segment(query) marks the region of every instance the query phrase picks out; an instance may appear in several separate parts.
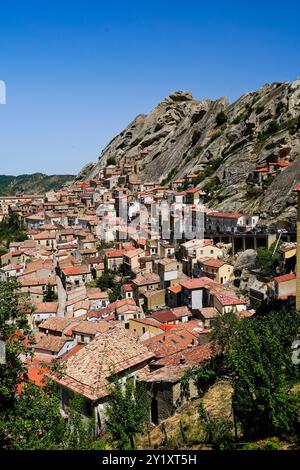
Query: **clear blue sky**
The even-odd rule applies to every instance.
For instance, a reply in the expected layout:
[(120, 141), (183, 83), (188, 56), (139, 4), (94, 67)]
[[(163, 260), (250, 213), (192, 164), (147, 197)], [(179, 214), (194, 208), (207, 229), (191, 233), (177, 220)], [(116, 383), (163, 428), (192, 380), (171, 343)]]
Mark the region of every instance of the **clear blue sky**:
[(231, 102), (245, 92), (254, 90), (268, 82), (292, 80), (300, 75), (300, 7), (297, 1), (223, 1), (163, 0), (141, 1), (45, 0), (12, 0), (0, 3), (0, 79), (7, 83), (7, 105), (0, 105), (0, 174), (18, 174), (39, 171), (50, 173), (76, 173), (84, 164), (97, 159), (102, 147), (137, 114), (149, 112), (163, 97), (176, 90), (189, 90), (197, 98), (228, 96)]

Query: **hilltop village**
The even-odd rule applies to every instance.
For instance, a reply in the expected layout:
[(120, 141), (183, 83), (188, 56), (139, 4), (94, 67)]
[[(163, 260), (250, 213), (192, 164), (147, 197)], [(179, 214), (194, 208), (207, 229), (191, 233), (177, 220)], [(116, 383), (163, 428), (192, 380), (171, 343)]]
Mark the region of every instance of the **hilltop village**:
[[(63, 189), (40, 194), (0, 197), (0, 218), (2, 222), (17, 217), (25, 234), (23, 242), (12, 240), (2, 249), (0, 275), (1, 282), (15, 276), (33, 307), (28, 319), (35, 337), (34, 358), (25, 358), (29, 376), (36, 384), (42, 386), (42, 379), (53, 361), (58, 360), (64, 364), (63, 374), (55, 379), (61, 390), (61, 406), (64, 410), (72, 391), (84, 397), (86, 417), (94, 416), (99, 434), (105, 425), (105, 411), (109, 390), (108, 385), (113, 372), (121, 380), (131, 377), (144, 383), (151, 397), (151, 423), (157, 424), (174, 413), (185, 402), (180, 393), (180, 380), (188, 369), (212, 357), (215, 352), (210, 339), (211, 322), (220, 314), (231, 311), (241, 318), (252, 318), (263, 305), (295, 306), (296, 293), (295, 262), (296, 258), (295, 227), (266, 227), (260, 224), (259, 214), (217, 212), (206, 207), (208, 195), (194, 184), (198, 174), (187, 174), (182, 178), (161, 184), (157, 182), (141, 182), (136, 162), (127, 161), (121, 168), (112, 157), (96, 178), (67, 184)], [(262, 185), (271, 172), (284, 171), (285, 165), (279, 162), (257, 170), (257, 184)], [(181, 216), (189, 211), (191, 226), (181, 223)], [(199, 214), (201, 230), (192, 234)], [(191, 383), (189, 395), (192, 399), (196, 392)]]

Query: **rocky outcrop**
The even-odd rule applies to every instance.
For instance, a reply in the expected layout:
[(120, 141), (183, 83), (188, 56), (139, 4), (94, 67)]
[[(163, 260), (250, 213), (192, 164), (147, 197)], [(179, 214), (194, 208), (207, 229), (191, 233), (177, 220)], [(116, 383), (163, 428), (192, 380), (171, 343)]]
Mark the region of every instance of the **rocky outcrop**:
[[(85, 168), (78, 177), (85, 178), (95, 177), (105, 165), (108, 158), (113, 157), (120, 163), (135, 161), (138, 166), (138, 172), (143, 180), (166, 181), (183, 176), (190, 172), (199, 173), (197, 184), (209, 193), (208, 205), (220, 210), (241, 211), (258, 211), (267, 222), (271, 219), (288, 219), (295, 216), (295, 196), (292, 190), (295, 183), (300, 181), (300, 79), (293, 82), (266, 84), (256, 92), (246, 93), (231, 105), (225, 97), (214, 101), (207, 99), (198, 102), (189, 92), (175, 92), (162, 101), (149, 115), (139, 115), (118, 135), (104, 148), (97, 162)], [(255, 169), (274, 159), (294, 164), (278, 174), (261, 189), (253, 187), (252, 175)]]
[(256, 263), (257, 256), (257, 252), (255, 250), (251, 249), (247, 249), (239, 254), (234, 265), (234, 271), (242, 271), (245, 269), (251, 269), (255, 267)]

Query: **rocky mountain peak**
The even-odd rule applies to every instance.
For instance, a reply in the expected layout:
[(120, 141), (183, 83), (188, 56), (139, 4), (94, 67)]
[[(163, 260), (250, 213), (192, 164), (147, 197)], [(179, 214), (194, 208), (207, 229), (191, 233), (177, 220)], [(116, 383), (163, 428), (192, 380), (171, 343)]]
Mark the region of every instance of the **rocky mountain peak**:
[[(135, 162), (139, 174), (143, 180), (161, 181), (165, 183), (193, 172), (197, 175), (193, 183), (208, 192), (208, 205), (220, 210), (260, 212), (266, 221), (276, 218), (286, 220), (294, 214), (295, 195), (292, 190), (295, 183), (300, 181), (300, 78), (292, 82), (266, 84), (256, 91), (246, 93), (233, 103), (229, 103), (227, 98), (196, 100), (189, 91), (175, 91), (168, 96), (147, 115), (139, 115), (103, 149), (97, 163), (87, 167), (78, 177), (83, 178), (95, 177), (104, 166), (109, 157), (114, 157), (120, 165), (130, 161)], [(258, 169), (267, 168), (262, 179), (258, 185)], [(268, 164), (278, 162), (277, 167)]]

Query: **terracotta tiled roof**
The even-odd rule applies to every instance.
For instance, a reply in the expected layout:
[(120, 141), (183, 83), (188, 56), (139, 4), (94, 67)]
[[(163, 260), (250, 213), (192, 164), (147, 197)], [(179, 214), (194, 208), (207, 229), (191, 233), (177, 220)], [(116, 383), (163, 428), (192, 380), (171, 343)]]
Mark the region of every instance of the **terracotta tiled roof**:
[(176, 286), (169, 287), (167, 290), (171, 292), (176, 294), (180, 293), (182, 289), (181, 285), (174, 285)]
[(141, 363), (141, 366), (151, 360), (155, 355), (143, 344), (138, 341), (136, 335), (127, 330), (119, 328), (115, 328), (105, 333), (101, 334), (65, 362), (66, 367), (63, 377), (54, 379), (59, 383), (76, 392), (83, 395), (92, 400), (96, 400), (108, 395), (110, 391), (110, 384), (108, 380), (113, 373), (117, 374), (137, 366)]
[(284, 282), (296, 279), (296, 277), (294, 273), (291, 273), (287, 274), (280, 276), (274, 278), (275, 282), (278, 283)]
[(54, 331), (59, 332), (63, 332), (67, 327), (71, 327), (72, 325), (76, 326), (74, 325), (80, 321), (73, 318), (69, 318), (53, 317), (46, 320), (39, 325), (39, 329)]
[(107, 292), (98, 291), (98, 292), (87, 293), (89, 301), (90, 300), (107, 299), (109, 298), (109, 296)]
[(159, 283), (160, 282), (160, 278), (158, 274), (154, 273), (146, 273), (144, 274), (140, 274), (132, 281), (133, 283), (134, 284), (138, 286), (143, 286), (143, 285)]
[(207, 319), (216, 317), (218, 313), (217, 309), (214, 307), (205, 307), (200, 309), (200, 313), (201, 313), (203, 317)]
[(124, 253), (124, 251), (122, 250), (108, 250), (110, 251), (105, 251), (105, 257), (108, 258), (122, 258)]
[(24, 278), (20, 279), (20, 284), (21, 282), (22, 287), (39, 286), (45, 285), (49, 285), (53, 286), (57, 285), (57, 282), (55, 276), (51, 276), (47, 277), (29, 278)]
[(34, 235), (34, 240), (43, 240), (56, 239), (56, 235), (55, 231), (51, 232), (49, 232), (45, 231), (45, 232), (40, 233), (36, 235)]
[(200, 264), (201, 264), (205, 266), (219, 268), (226, 264), (225, 261), (218, 259), (211, 258), (207, 257), (208, 258), (201, 258), (198, 260)]
[(129, 251), (126, 251), (125, 256), (125, 257), (130, 258), (130, 259), (135, 257), (137, 256), (141, 256), (145, 254), (145, 251), (143, 249), (139, 248), (138, 249), (134, 249)]
[(222, 306), (233, 305), (242, 305), (246, 304), (246, 301), (245, 300), (233, 295), (228, 294), (225, 292), (218, 292), (214, 290), (215, 291), (212, 291), (213, 294), (216, 298), (221, 304)]
[(178, 318), (171, 310), (161, 310), (163, 311), (159, 311), (152, 314), (152, 318), (159, 321), (159, 322), (164, 323), (170, 322), (174, 322), (179, 319)]
[(180, 307), (173, 308), (171, 309), (172, 313), (173, 313), (179, 318), (186, 316), (193, 316), (188, 308), (189, 307), (184, 306), (180, 306)]
[(105, 321), (96, 322), (85, 320), (87, 321), (82, 321), (72, 328), (72, 331), (75, 333), (91, 335), (95, 335), (98, 333), (103, 333), (108, 331), (112, 326), (111, 324)]
[(222, 218), (237, 219), (243, 215), (240, 213), (234, 213), (216, 212), (211, 212), (206, 215), (209, 217), (217, 217)]
[(181, 283), (182, 287), (183, 287), (190, 290), (195, 289), (205, 288), (210, 286), (213, 282), (210, 278), (204, 276), (204, 277), (192, 279), (185, 281)]
[(123, 284), (122, 289), (124, 292), (132, 292), (133, 290), (133, 288), (131, 284)]
[(86, 274), (90, 273), (90, 270), (88, 266), (86, 265), (79, 265), (77, 266), (68, 266), (63, 268), (62, 271), (65, 276), (79, 275)]
[(178, 365), (182, 363), (187, 364), (191, 366), (200, 364), (202, 362), (207, 360), (211, 358), (213, 354), (213, 350), (212, 343), (205, 343), (207, 344), (198, 345), (188, 348), (183, 351), (179, 351), (156, 361), (155, 364), (162, 366), (167, 366)]
[(51, 352), (59, 352), (67, 341), (70, 341), (70, 339), (65, 337), (49, 335), (45, 335), (36, 343), (35, 348), (35, 349), (39, 349)]
[(58, 308), (58, 302), (47, 302), (43, 303), (39, 303), (35, 309), (34, 313), (40, 314), (41, 313), (48, 313), (57, 312)]

